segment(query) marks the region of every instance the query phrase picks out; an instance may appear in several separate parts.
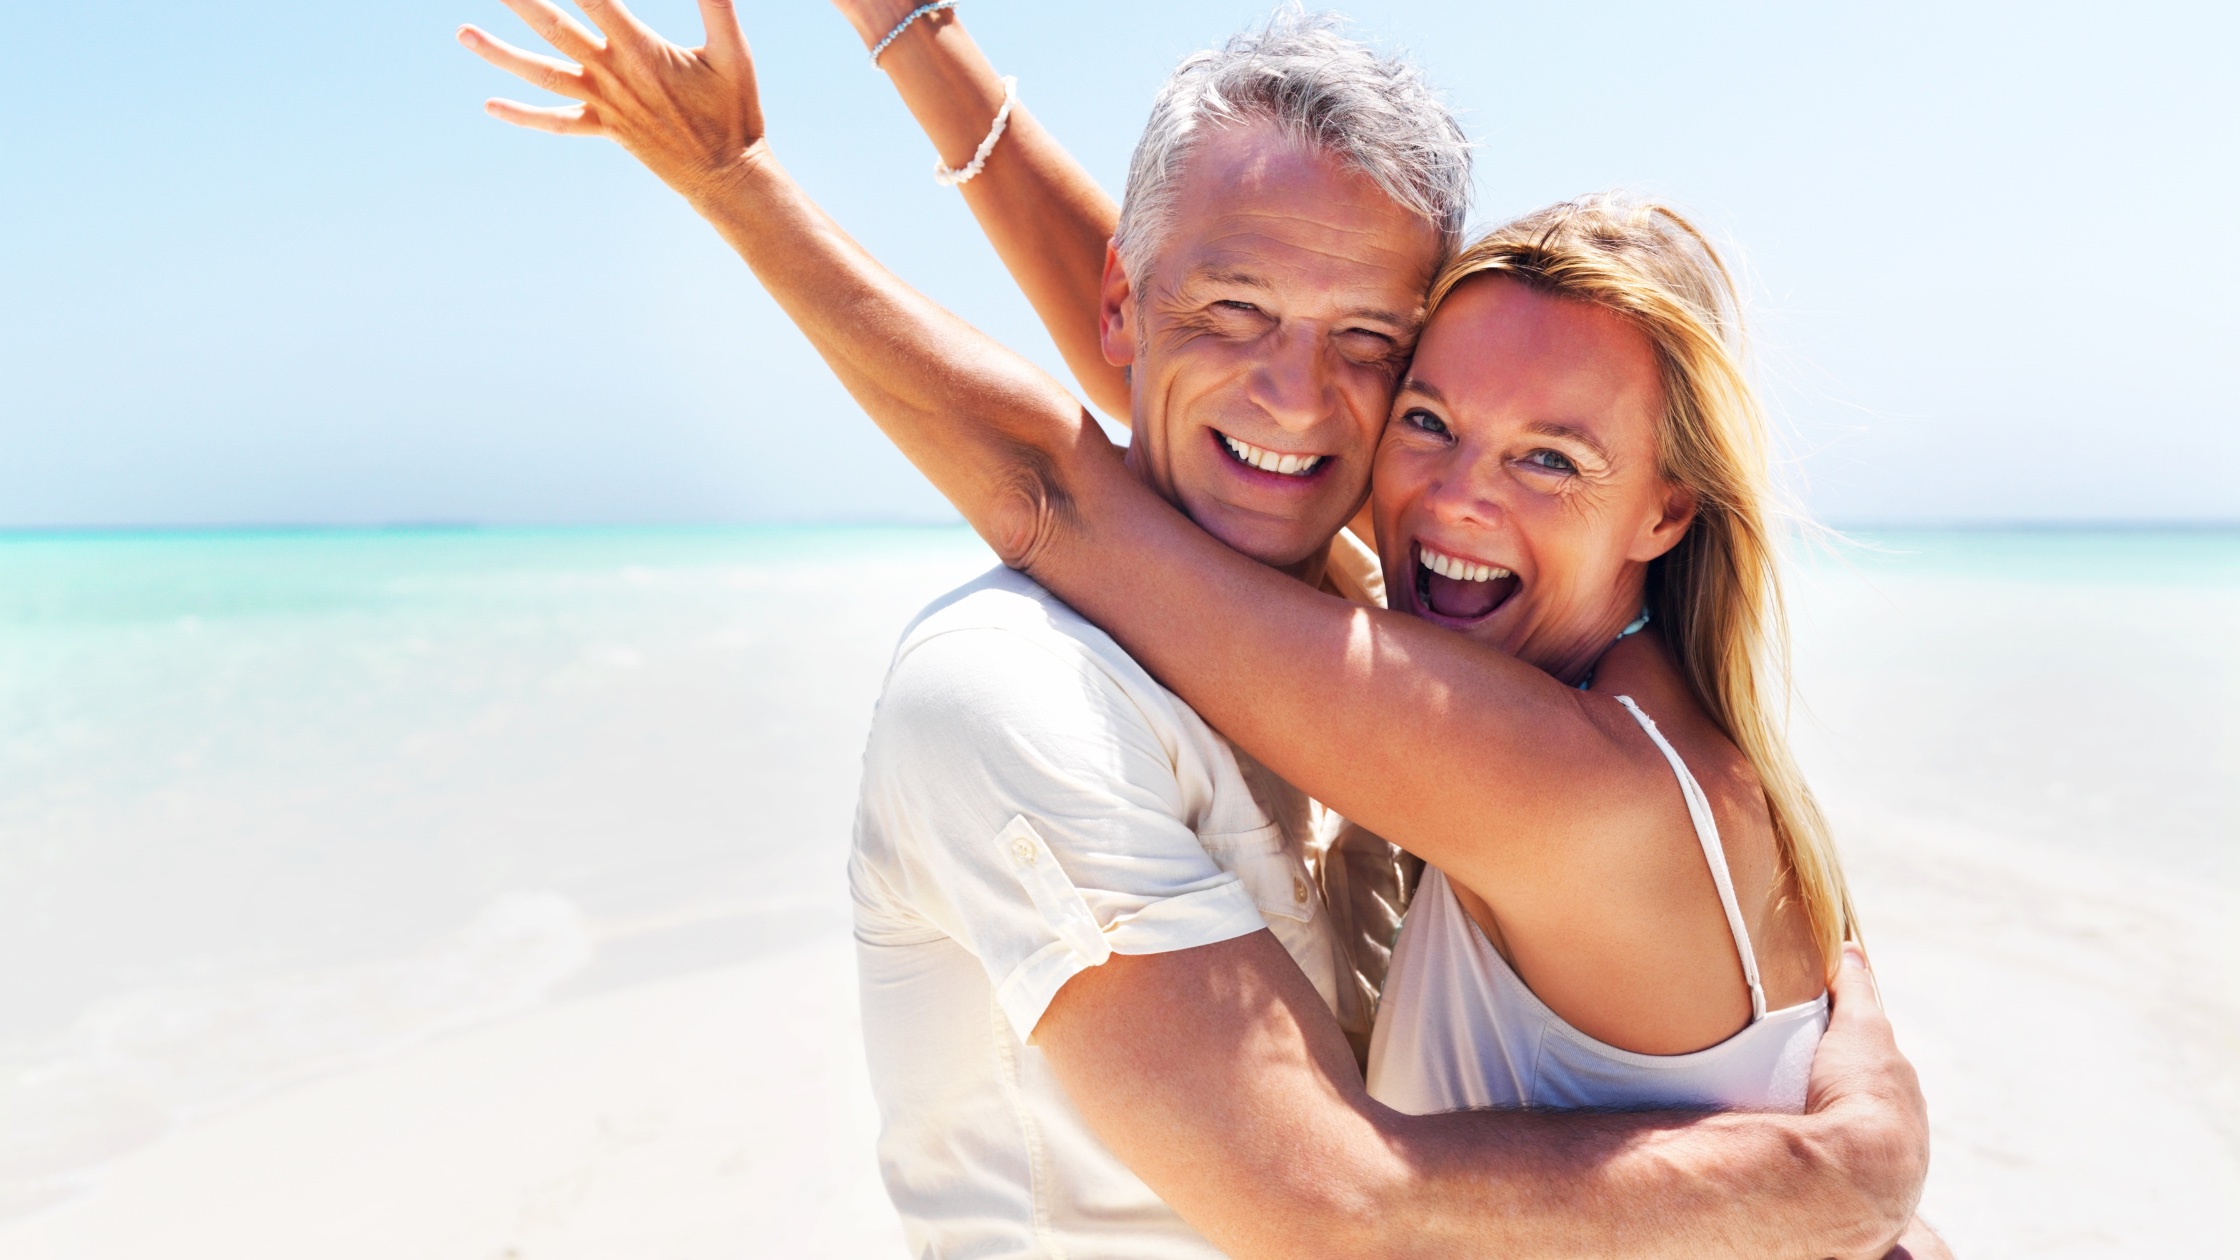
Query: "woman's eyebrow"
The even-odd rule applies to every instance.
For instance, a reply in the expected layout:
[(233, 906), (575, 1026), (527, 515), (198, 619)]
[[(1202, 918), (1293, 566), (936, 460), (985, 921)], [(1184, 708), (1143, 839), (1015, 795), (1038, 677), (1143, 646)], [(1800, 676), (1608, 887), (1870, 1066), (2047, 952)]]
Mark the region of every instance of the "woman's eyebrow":
[(1606, 463), (1610, 460), (1609, 451), (1599, 439), (1586, 429), (1575, 425), (1552, 421), (1535, 421), (1525, 426), (1525, 432), (1541, 436), (1566, 439), (1584, 446)]
[(1348, 318), (1365, 322), (1380, 323), (1392, 328), (1411, 333), (1421, 327), (1422, 319), (1383, 308), (1367, 307), (1356, 309), (1348, 314)]
[(1420, 378), (1410, 376), (1403, 382), (1400, 392), (1420, 394), (1443, 406), (1448, 405), (1443, 393), (1430, 383)]

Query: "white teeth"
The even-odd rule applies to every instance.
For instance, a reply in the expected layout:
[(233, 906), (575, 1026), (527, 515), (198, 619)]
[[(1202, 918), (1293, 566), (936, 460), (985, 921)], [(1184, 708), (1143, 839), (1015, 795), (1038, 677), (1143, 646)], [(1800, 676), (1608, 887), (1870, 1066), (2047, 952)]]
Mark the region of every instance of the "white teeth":
[(1498, 580), (1512, 576), (1511, 571), (1504, 568), (1467, 561), (1441, 553), (1419, 543), (1419, 554), (1423, 565), (1434, 573), (1453, 580), (1479, 582)]
[(1251, 445), (1224, 434), (1223, 439), (1231, 453), (1241, 461), (1264, 471), (1291, 476), (1305, 475), (1318, 467), (1325, 457), (1318, 455), (1281, 454)]

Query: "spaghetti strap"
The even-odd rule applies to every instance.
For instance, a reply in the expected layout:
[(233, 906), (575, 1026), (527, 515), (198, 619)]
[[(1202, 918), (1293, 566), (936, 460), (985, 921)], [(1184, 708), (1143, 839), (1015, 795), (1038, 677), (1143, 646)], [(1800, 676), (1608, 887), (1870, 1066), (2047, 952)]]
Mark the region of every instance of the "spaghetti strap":
[(1719, 833), (1706, 795), (1675, 749), (1630, 696), (1620, 695), (1615, 698), (1627, 709), (1660, 750), (1678, 779), (1691, 819), (1712, 876), (1739, 955), (1751, 999), (1752, 1023), (1762, 1020), (1768, 1011), (1754, 950), (1737, 901)]

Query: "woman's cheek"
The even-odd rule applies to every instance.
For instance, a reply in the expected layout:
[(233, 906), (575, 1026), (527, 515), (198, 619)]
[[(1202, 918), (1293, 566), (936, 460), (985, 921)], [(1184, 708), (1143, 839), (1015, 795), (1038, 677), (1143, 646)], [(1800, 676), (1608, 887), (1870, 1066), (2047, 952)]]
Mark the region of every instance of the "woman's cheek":
[(1390, 460), (1378, 468), (1377, 479), (1381, 482), (1390, 481), (1394, 501), (1411, 506), (1420, 500), (1427, 487), (1437, 480), (1442, 469), (1442, 452), (1403, 449)]

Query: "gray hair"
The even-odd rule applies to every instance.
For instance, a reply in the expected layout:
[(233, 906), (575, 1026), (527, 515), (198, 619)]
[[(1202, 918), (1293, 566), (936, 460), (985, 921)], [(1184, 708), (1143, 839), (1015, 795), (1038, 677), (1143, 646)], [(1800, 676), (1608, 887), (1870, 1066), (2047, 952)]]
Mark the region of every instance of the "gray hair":
[(1468, 211), (1471, 187), (1470, 145), (1452, 112), (1409, 60), (1386, 56), (1341, 33), (1342, 17), (1284, 6), (1260, 28), (1234, 36), (1220, 49), (1192, 54), (1177, 67), (1161, 90), (1132, 159), (1113, 244), (1130, 274), (1140, 277), (1170, 224), (1176, 181), (1198, 141), (1211, 129), (1238, 124), (1272, 123), (1290, 137), (1324, 151), (1365, 175), (1401, 206), (1423, 217), (1441, 232), (1446, 253), (1458, 246)]

